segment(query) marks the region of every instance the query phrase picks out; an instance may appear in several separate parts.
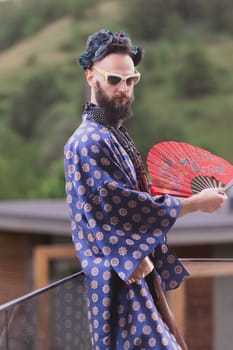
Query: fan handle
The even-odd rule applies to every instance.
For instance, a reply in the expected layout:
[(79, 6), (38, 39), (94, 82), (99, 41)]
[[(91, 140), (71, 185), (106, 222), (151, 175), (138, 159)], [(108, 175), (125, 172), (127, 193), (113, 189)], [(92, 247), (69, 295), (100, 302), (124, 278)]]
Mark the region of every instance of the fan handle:
[(230, 182), (227, 182), (229, 183), (224, 186), (224, 191), (226, 191), (230, 189), (233, 185), (233, 178)]

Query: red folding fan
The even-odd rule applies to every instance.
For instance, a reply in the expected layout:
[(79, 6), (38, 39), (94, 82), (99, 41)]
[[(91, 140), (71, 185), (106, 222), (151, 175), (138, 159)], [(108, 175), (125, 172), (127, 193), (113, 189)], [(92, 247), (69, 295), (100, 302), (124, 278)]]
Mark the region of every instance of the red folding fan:
[(225, 191), (233, 186), (233, 166), (228, 162), (222, 158), (213, 154), (206, 150), (183, 142), (168, 141), (159, 143), (153, 146), (148, 153), (147, 158), (147, 164), (150, 177), (152, 182), (151, 191), (154, 194), (163, 194), (167, 193), (175, 196), (188, 197), (199, 192), (204, 188), (217, 187), (224, 187)]

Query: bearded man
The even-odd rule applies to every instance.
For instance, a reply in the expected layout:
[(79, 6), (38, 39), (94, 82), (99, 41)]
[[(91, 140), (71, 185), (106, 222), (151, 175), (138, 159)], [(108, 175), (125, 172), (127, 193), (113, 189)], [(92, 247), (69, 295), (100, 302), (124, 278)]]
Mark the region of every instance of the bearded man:
[(88, 37), (86, 51), (80, 56), (79, 61), (91, 90), (91, 98), (86, 104), (83, 112), (81, 124), (68, 141), (65, 147), (65, 166), (67, 199), (70, 209), (73, 242), (86, 276), (88, 295), (88, 311), (93, 349), (98, 350), (181, 350), (186, 350), (187, 346), (179, 333), (164, 296), (164, 291), (176, 288), (188, 274), (166, 242), (166, 235), (179, 216), (195, 211), (213, 212), (226, 202), (226, 196), (221, 189), (208, 189), (187, 199), (180, 199), (167, 195), (154, 197), (151, 193), (143, 163), (137, 148), (123, 125), (124, 121), (133, 116), (134, 87), (140, 81), (140, 73), (135, 67), (140, 63), (143, 55), (142, 48), (132, 45), (130, 38), (123, 32), (114, 33), (108, 30), (101, 30)]

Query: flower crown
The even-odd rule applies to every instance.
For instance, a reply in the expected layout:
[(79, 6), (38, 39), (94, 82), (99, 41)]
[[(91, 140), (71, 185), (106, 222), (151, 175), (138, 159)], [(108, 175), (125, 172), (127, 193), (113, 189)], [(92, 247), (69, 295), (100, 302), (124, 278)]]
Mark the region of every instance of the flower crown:
[(84, 70), (89, 69), (93, 66), (94, 62), (98, 61), (107, 56), (111, 48), (115, 46), (128, 48), (129, 55), (130, 55), (133, 61), (135, 66), (139, 64), (142, 58), (143, 50), (140, 46), (132, 46), (130, 38), (124, 32), (120, 32), (112, 33), (110, 30), (103, 29), (88, 37), (85, 53), (81, 54), (78, 60), (79, 63)]

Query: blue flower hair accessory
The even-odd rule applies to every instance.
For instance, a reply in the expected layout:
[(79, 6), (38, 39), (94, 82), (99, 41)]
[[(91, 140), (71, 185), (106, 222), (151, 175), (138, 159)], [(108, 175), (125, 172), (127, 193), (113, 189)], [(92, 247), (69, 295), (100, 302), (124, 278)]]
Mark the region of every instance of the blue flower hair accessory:
[(143, 51), (142, 47), (136, 46), (132, 46), (131, 41), (128, 35), (123, 32), (119, 32), (113, 33), (110, 30), (103, 29), (88, 37), (85, 53), (81, 54), (78, 60), (79, 63), (84, 70), (91, 68), (95, 62), (100, 60), (109, 54), (114, 47), (118, 47), (125, 48), (126, 51), (132, 58), (135, 66), (140, 63), (142, 57)]

